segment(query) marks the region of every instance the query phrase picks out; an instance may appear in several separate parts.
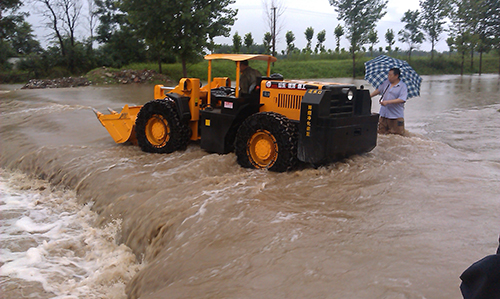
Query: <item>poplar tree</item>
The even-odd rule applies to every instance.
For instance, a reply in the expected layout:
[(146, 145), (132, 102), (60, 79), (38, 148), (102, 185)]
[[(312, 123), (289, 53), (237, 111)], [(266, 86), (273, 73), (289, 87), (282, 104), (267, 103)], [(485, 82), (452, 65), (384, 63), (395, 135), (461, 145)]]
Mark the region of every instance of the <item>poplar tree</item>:
[(419, 16), (419, 11), (417, 10), (413, 11), (409, 10), (405, 12), (405, 13), (400, 22), (406, 23), (403, 29), (399, 31), (400, 38), (399, 40), (404, 43), (407, 43), (409, 47), (408, 54), (408, 60), (411, 60), (411, 54), (412, 50), (418, 48), (419, 44), (421, 44), (425, 39), (423, 34), (421, 31), (421, 20)]
[(487, 10), (486, 15), (488, 16), (487, 21), (488, 26), (487, 27), (487, 36), (491, 38), (491, 42), (492, 46), (496, 49), (499, 55), (499, 67), (498, 72), (500, 75), (500, 4), (498, 0), (486, 0), (486, 4)]
[(241, 45), (242, 45), (241, 40), (241, 36), (237, 33), (239, 32), (235, 32), (234, 36), (233, 34), (233, 40), (232, 38), (233, 44), (233, 53), (240, 53)]
[(263, 43), (265, 50), (265, 54), (270, 54), (271, 52), (272, 43), (273, 37), (271, 33), (270, 32), (266, 32), (264, 35), (263, 39)]
[(293, 42), (295, 41), (295, 37), (292, 31), (288, 31), (285, 36), (287, 45), (287, 55), (291, 54), (295, 48), (295, 46)]
[(250, 53), (251, 51), (252, 46), (254, 45), (254, 41), (251, 33), (247, 33), (244, 38), (244, 42), (246, 49), (247, 53)]
[(395, 41), (395, 35), (393, 29), (387, 29), (386, 33), (385, 34), (385, 39), (388, 45), (386, 48), (386, 49), (388, 52), (392, 52), (392, 46), (394, 45)]
[(370, 30), (375, 28), (376, 24), (386, 13), (384, 10), (387, 6), (387, 0), (329, 0), (330, 4), (335, 7), (339, 19), (344, 21), (347, 33), (347, 37), (350, 42), (350, 51), (352, 56), (353, 66), (353, 79), (355, 76), (355, 57), (361, 46), (368, 43), (368, 35)]
[(369, 41), (371, 45), (369, 49), (370, 51), (370, 56), (373, 56), (373, 53), (374, 45), (379, 42), (378, 35), (377, 36), (377, 31), (373, 29), (371, 29), (368, 36)]
[(334, 31), (334, 34), (336, 38), (336, 48), (335, 50), (338, 54), (340, 51), (340, 38), (344, 35), (344, 31), (342, 26), (339, 24), (338, 24)]
[(420, 0), (421, 15), (422, 23), (422, 27), (428, 38), (431, 43), (431, 61), (433, 61), (434, 55), (435, 43), (439, 41), (440, 35), (443, 33), (444, 29), (443, 25), (446, 23), (446, 18), (450, 16), (450, 0)]
[(307, 27), (304, 33), (307, 41), (306, 49), (305, 47), (304, 52), (312, 52), (311, 47), (312, 38), (314, 37), (314, 29), (311, 27)]
[(468, 22), (467, 22), (470, 11), (468, 3), (466, 0), (455, 0), (454, 3), (451, 18), (452, 25), (450, 29), (450, 37), (453, 38), (454, 43), (457, 50), (461, 55), (461, 76), (464, 72), (464, 68), (465, 54), (469, 47), (472, 35), (468, 26)]
[(323, 44), (325, 42), (326, 38), (326, 30), (321, 30), (323, 31), (318, 32), (317, 37), (318, 42), (315, 48), (315, 53), (319, 53), (317, 52), (323, 53), (325, 52), (325, 48)]

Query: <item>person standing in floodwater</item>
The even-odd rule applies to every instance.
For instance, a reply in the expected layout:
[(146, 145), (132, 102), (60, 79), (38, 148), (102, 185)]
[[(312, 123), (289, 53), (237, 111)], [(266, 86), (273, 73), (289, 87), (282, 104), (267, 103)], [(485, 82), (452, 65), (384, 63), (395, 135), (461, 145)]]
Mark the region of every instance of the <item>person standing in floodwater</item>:
[(379, 100), (380, 106), (380, 115), (378, 129), (378, 134), (395, 134), (404, 135), (405, 131), (404, 126), (404, 105), (408, 96), (408, 89), (406, 84), (400, 80), (401, 71), (397, 68), (391, 68), (388, 73), (388, 78), (374, 91), (369, 95), (372, 97), (382, 94)]

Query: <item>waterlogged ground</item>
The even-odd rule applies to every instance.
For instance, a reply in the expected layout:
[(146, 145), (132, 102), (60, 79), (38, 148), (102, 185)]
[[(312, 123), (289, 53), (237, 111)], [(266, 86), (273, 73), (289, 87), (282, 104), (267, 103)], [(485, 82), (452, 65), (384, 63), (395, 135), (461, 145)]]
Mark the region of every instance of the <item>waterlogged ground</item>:
[[(1, 283), (6, 298), (32, 297), (168, 298), (460, 298), (460, 274), (472, 263), (496, 250), (500, 228), (498, 191), (500, 187), (500, 103), (500, 78), (496, 75), (480, 76), (425, 76), (421, 96), (406, 103), (406, 124), (410, 137), (379, 136), (377, 147), (372, 152), (315, 169), (306, 167), (282, 174), (239, 168), (234, 154), (222, 155), (205, 153), (194, 142), (186, 151), (165, 155), (148, 154), (133, 146), (114, 144), (89, 107), (118, 110), (125, 104), (143, 104), (152, 98), (152, 87), (142, 86), (93, 87), (51, 90), (18, 90), (1, 93), (0, 164), (2, 168), (2, 240)], [(359, 79), (355, 84), (370, 86)], [(18, 172), (42, 179), (34, 180)], [(375, 100), (372, 111), (379, 110)]]

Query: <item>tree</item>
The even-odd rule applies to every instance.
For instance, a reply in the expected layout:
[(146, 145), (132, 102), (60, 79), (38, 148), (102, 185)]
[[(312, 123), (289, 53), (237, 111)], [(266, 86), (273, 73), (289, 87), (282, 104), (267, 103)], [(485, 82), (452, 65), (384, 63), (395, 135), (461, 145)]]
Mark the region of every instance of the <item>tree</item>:
[(246, 49), (246, 50), (249, 54), (251, 51), (251, 49), (254, 43), (254, 41), (251, 33), (247, 33), (244, 38), (244, 42)]
[(483, 53), (486, 53), (490, 51), (493, 45), (495, 36), (494, 35), (490, 36), (492, 23), (491, 20), (500, 9), (500, 4), (497, 0), (496, 5), (486, 0), (482, 1), (479, 1), (477, 9), (475, 10), (478, 23), (476, 29), (475, 34), (477, 41), (476, 48), (479, 53), (480, 60), (479, 61), (479, 76), (482, 72), (482, 59)]
[(23, 21), (25, 14), (17, 13), (22, 4), (21, 0), (2, 0), (0, 3), (0, 40), (6, 38), (12, 34), (19, 23)]
[(311, 27), (307, 27), (304, 33), (306, 38), (307, 42), (306, 46), (303, 51), (303, 52), (307, 53), (306, 52), (310, 53), (312, 52), (311, 47), (311, 43), (312, 39), (314, 36), (314, 29)]
[(122, 11), (119, 6), (120, 2), (116, 0), (95, 0), (96, 7), (96, 11), (99, 21), (97, 28), (97, 34), (95, 38), (98, 42), (102, 44), (100, 48), (103, 58), (102, 64), (108, 66), (119, 68), (133, 61), (141, 62), (146, 60), (146, 46), (143, 38), (140, 39), (136, 37), (136, 33), (130, 23), (126, 12)]
[(387, 6), (387, 0), (329, 0), (330, 4), (336, 8), (339, 20), (343, 20), (345, 24), (347, 32), (347, 37), (350, 42), (350, 50), (353, 62), (353, 77), (355, 77), (355, 57), (356, 53), (362, 45), (366, 44), (368, 40), (368, 32), (376, 26), (376, 22), (382, 18), (387, 13), (383, 11)]
[(292, 53), (295, 48), (295, 46), (293, 42), (295, 41), (295, 37), (292, 31), (287, 31), (285, 38), (286, 37), (287, 48), (286, 53), (288, 55)]
[(263, 44), (265, 48), (265, 54), (269, 54), (271, 53), (272, 45), (273, 36), (272, 35), (270, 32), (266, 32), (264, 35), (263, 40)]
[(24, 18), (24, 14), (17, 14), (18, 9), (21, 7), (22, 3), (18, 0), (2, 0), (0, 3), (0, 69), (10, 68), (10, 64), (6, 63), (9, 57), (14, 54), (14, 50), (13, 50), (11, 45), (8, 41), (15, 33), (17, 27), (19, 23), (23, 22)]
[(488, 17), (486, 22), (487, 22), (486, 36), (490, 37), (492, 46), (496, 49), (499, 55), (499, 67), (498, 72), (500, 75), (500, 5), (498, 0), (486, 0), (486, 8), (487, 6), (486, 14)]
[(58, 41), (62, 55), (67, 64), (68, 68), (72, 73), (75, 69), (76, 60), (74, 56), (74, 50), (76, 38), (76, 29), (79, 21), (82, 8), (82, 4), (80, 0), (34, 0), (46, 8), (41, 13), (42, 17), (47, 21), (46, 26), (54, 31), (54, 36)]
[(335, 51), (338, 53), (340, 53), (340, 38), (344, 35), (344, 31), (342, 26), (339, 24), (335, 27), (334, 34), (336, 38), (336, 47)]
[(162, 56), (166, 54), (175, 55), (182, 65), (183, 71), (183, 76), (187, 76), (187, 63), (195, 61), (209, 45), (211, 39), (217, 36), (229, 36), (230, 32), (229, 26), (233, 25), (237, 11), (226, 6), (233, 4), (235, 0), (187, 0), (183, 1), (169, 0), (122, 0), (122, 9), (128, 13), (130, 21), (139, 37), (143, 37), (152, 50), (156, 53), (160, 69)]
[(267, 26), (271, 35), (271, 41), (270, 45), (272, 50), (272, 55), (275, 56), (276, 54), (276, 43), (278, 43), (278, 37), (280, 36), (283, 29), (283, 21), (282, 16), (286, 9), (283, 3), (283, 0), (266, 0), (262, 2), (264, 14)]
[(471, 34), (470, 29), (467, 24), (468, 20), (469, 9), (466, 0), (456, 0), (454, 3), (452, 12), (451, 17), (452, 25), (450, 29), (450, 37), (453, 38), (454, 43), (457, 50), (461, 55), (461, 76), (464, 72), (464, 68), (465, 52), (469, 49), (469, 45), (471, 38)]
[(25, 56), (31, 53), (37, 54), (43, 51), (39, 42), (35, 39), (31, 25), (24, 20), (20, 25), (17, 26), (14, 32), (8, 39), (12, 47), (16, 54), (21, 56)]
[(407, 43), (409, 47), (408, 54), (408, 60), (411, 60), (411, 54), (412, 50), (418, 48), (418, 45), (422, 43), (424, 39), (424, 35), (421, 31), (421, 20), (419, 17), (419, 11), (417, 10), (413, 11), (409, 10), (405, 12), (405, 13), (400, 22), (406, 23), (403, 29), (399, 31), (400, 38), (399, 40), (404, 43)]
[(325, 52), (325, 48), (323, 44), (325, 42), (326, 38), (326, 30), (322, 30), (317, 34), (317, 38), (318, 42), (315, 48), (315, 53), (318, 53), (318, 50), (320, 53), (324, 53)]
[(385, 34), (385, 39), (388, 44), (388, 45), (386, 48), (387, 51), (390, 52), (392, 51), (392, 46), (394, 45), (395, 41), (395, 35), (393, 30), (388, 28)]
[(233, 43), (233, 53), (240, 53), (241, 47), (241, 36), (237, 33), (239, 32), (235, 32), (232, 39)]
[(453, 37), (451, 36), (449, 36), (446, 40), (446, 42), (449, 48), (449, 56), (451, 56), (451, 54), (454, 50), (454, 46), (455, 42)]
[(95, 28), (97, 24), (96, 19), (97, 21), (97, 8), (94, 0), (87, 0), (87, 4), (88, 12), (87, 19), (89, 27), (90, 39), (90, 48), (91, 50), (93, 45), (94, 39), (94, 34)]
[(431, 43), (431, 61), (433, 61), (434, 55), (435, 44), (439, 39), (440, 35), (443, 33), (444, 29), (443, 25), (446, 23), (446, 17), (448, 17), (450, 12), (450, 0), (420, 0), (420, 6), (422, 14), (421, 16), (422, 22), (422, 27), (424, 31), (427, 35), (428, 39)]
[(370, 56), (374, 57), (373, 56), (373, 53), (374, 45), (379, 42), (378, 35), (377, 36), (377, 31), (375, 29), (371, 29), (368, 36), (368, 39), (371, 45), (369, 49), (370, 51)]

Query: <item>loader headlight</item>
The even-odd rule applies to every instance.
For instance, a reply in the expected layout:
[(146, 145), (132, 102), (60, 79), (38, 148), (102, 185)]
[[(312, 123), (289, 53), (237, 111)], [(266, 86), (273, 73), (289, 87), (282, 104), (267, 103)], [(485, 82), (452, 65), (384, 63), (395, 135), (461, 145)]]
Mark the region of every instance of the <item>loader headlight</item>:
[(353, 91), (349, 88), (343, 88), (342, 92), (345, 94), (346, 94), (347, 98), (349, 101), (353, 100), (354, 96), (354, 95)]
[(353, 94), (352, 90), (349, 90), (348, 94), (347, 95), (348, 100), (351, 101), (354, 97), (354, 92)]

